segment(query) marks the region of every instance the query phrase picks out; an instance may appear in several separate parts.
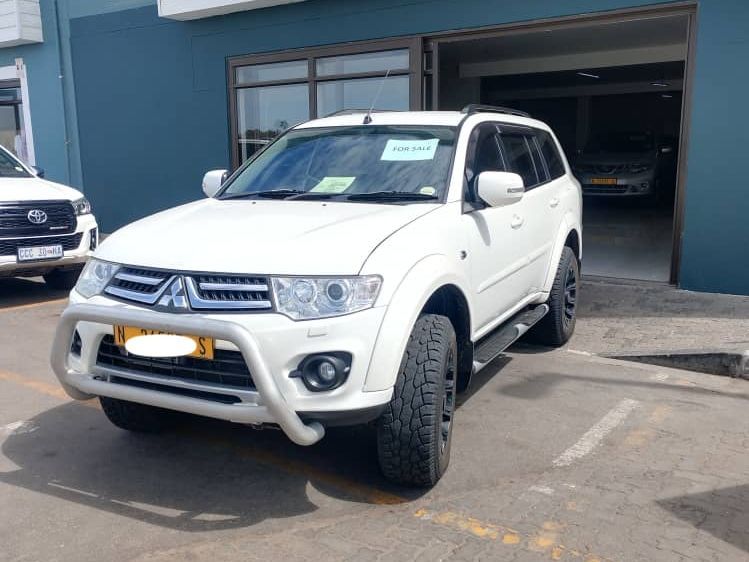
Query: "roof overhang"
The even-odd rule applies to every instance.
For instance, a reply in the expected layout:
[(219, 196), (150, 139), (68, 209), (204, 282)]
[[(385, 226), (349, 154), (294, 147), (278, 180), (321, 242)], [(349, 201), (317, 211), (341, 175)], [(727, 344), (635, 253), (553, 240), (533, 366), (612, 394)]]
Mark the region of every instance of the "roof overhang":
[(158, 6), (159, 16), (179, 20), (191, 20), (227, 14), (237, 12), (270, 7), (304, 1), (305, 0), (158, 0)]
[(0, 48), (26, 44), (43, 42), (42, 24), (39, 0), (0, 0)]

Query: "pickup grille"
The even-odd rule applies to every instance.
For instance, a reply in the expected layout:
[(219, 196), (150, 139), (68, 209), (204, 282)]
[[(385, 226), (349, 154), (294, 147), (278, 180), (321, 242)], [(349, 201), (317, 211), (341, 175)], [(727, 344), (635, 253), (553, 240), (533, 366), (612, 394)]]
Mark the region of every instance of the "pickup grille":
[(0, 239), (0, 256), (4, 256), (17, 255), (18, 248), (52, 245), (62, 244), (63, 251), (71, 251), (77, 249), (80, 245), (83, 234), (79, 233), (71, 236), (50, 236), (38, 238), (10, 239)]
[[(73, 207), (69, 201), (39, 201), (35, 202), (22, 202), (0, 203), (0, 238), (6, 238), (28, 236), (39, 236), (63, 234), (68, 234), (74, 232), (77, 225), (77, 221)], [(43, 211), (46, 215), (46, 221), (41, 224), (35, 224), (28, 219), (29, 212), (34, 210)]]
[(107, 335), (102, 339), (97, 356), (97, 365), (122, 369), (140, 375), (144, 375), (167, 382), (168, 379), (176, 379), (198, 384), (217, 385), (240, 390), (255, 390), (253, 379), (241, 353), (237, 351), (214, 349), (214, 360), (201, 359), (190, 357), (164, 358), (150, 358), (131, 355), (123, 348), (116, 346), (112, 335)]
[[(120, 269), (105, 290), (106, 294), (125, 300), (148, 305), (161, 305), (163, 297), (185, 297), (191, 311), (269, 311), (273, 308), (270, 296), (270, 288), (268, 279), (263, 277), (238, 275), (194, 274), (153, 270), (128, 266)], [(173, 306), (177, 298), (169, 298), (168, 303)]]

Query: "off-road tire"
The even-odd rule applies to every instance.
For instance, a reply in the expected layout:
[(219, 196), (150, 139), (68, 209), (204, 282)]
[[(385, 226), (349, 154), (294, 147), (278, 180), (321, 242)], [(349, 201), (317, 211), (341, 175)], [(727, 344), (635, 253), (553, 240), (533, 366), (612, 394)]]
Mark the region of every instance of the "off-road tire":
[(53, 270), (43, 276), (46, 284), (51, 288), (57, 290), (71, 290), (75, 285), (81, 273), (82, 269), (77, 269)]
[(566, 343), (571, 337), (575, 329), (578, 293), (580, 285), (579, 264), (573, 251), (568, 247), (564, 247), (547, 304), (550, 311), (528, 333), (529, 340), (542, 345), (557, 347)]
[(122, 400), (106, 397), (100, 397), (100, 403), (105, 414), (112, 424), (120, 428), (129, 431), (141, 433), (157, 433), (173, 427), (178, 414), (172, 411)]
[(425, 314), (419, 317), (411, 333), (396, 381), (392, 398), (377, 424), (378, 453), (381, 470), (387, 478), (401, 484), (420, 486), (434, 486), (445, 472), (449, 463), (455, 402), (457, 367), (457, 348), (455, 331), (449, 319), (441, 315)]

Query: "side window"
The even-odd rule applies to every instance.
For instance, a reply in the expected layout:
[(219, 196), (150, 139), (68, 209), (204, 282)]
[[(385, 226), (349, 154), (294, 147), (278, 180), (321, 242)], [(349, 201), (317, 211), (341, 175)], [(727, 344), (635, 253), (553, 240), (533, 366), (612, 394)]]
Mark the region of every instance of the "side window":
[(501, 136), (504, 147), (504, 151), (507, 161), (507, 171), (513, 172), (519, 174), (523, 179), (526, 190), (530, 189), (540, 183), (539, 176), (533, 158), (529, 142), (529, 138), (522, 134), (510, 133), (503, 133)]
[(555, 179), (565, 174), (565, 168), (555, 142), (550, 134), (545, 131), (538, 131), (537, 136), (537, 140), (548, 169), (550, 175), (550, 179)]
[(497, 127), (491, 123), (483, 123), (473, 131), (469, 143), (469, 157), (466, 166), (466, 177), (469, 194), (469, 200), (475, 200), (475, 178), (484, 171), (503, 171), (507, 170), (500, 148)]

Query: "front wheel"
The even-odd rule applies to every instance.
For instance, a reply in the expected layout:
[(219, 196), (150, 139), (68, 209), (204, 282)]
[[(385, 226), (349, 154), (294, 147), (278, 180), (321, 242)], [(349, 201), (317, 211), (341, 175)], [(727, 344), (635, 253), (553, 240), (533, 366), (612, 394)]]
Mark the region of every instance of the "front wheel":
[(569, 247), (564, 247), (548, 301), (549, 311), (546, 316), (533, 327), (529, 333), (529, 339), (539, 344), (556, 347), (565, 344), (571, 337), (574, 331), (576, 322), (577, 302), (580, 283), (579, 265), (576, 256)]
[(139, 433), (158, 433), (174, 426), (178, 415), (176, 412), (146, 405), (102, 396), (99, 398), (103, 411), (111, 423), (120, 428), (129, 431)]
[(417, 321), (412, 331), (396, 381), (392, 398), (377, 424), (378, 451), (381, 470), (388, 479), (403, 484), (421, 486), (433, 486), (443, 475), (449, 464), (456, 390), (457, 358), (457, 348), (455, 332), (448, 318), (432, 314), (423, 314)]
[(80, 268), (62, 270), (58, 269), (51, 271), (43, 276), (46, 284), (51, 288), (57, 290), (71, 290), (76, 284), (82, 270), (81, 268)]

